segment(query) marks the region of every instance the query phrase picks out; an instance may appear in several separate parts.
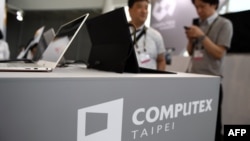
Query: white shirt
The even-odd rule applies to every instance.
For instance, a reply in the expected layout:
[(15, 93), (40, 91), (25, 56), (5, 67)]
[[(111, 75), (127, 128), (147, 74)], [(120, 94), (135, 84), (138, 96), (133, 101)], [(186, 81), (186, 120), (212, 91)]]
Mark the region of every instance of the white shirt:
[(8, 60), (10, 56), (9, 46), (8, 45), (4, 40), (0, 40), (0, 60)]
[[(166, 52), (165, 46), (164, 45), (164, 41), (162, 36), (158, 31), (154, 29), (149, 27), (150, 28), (146, 28), (146, 33), (142, 36), (141, 37), (134, 46), (134, 47), (136, 54), (138, 63), (140, 67), (148, 68), (153, 69), (157, 69), (157, 59), (158, 55)], [(142, 32), (140, 31), (136, 33), (137, 35), (137, 36)], [(141, 30), (145, 27), (143, 26), (138, 29), (142, 29)], [(132, 33), (133, 33), (132, 29), (131, 32)], [(134, 41), (133, 37), (132, 35), (132, 38)]]

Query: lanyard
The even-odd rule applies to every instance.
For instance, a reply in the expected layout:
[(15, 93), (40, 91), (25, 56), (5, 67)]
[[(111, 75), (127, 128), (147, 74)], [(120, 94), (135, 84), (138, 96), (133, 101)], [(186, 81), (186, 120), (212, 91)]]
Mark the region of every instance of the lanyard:
[(219, 16), (212, 22), (212, 23), (209, 27), (208, 31), (204, 34), (207, 35), (210, 33), (210, 32), (216, 21), (218, 20)]
[(143, 51), (146, 52), (147, 51), (146, 48), (146, 32), (147, 28), (145, 25), (142, 30), (139, 34), (140, 35), (136, 36), (136, 31), (133, 32), (134, 39), (133, 44), (137, 50), (138, 55), (139, 53), (140, 55), (141, 51), (139, 51), (139, 48), (138, 43), (137, 45), (139, 39), (144, 35), (143, 47)]
[[(143, 41), (143, 50), (145, 53), (147, 50), (146, 50), (146, 30), (147, 28), (144, 25), (143, 30), (141, 31), (140, 35), (138, 35), (136, 39), (135, 47), (136, 47), (138, 54), (142, 53), (139, 51), (139, 47), (137, 43), (138, 43), (139, 38), (143, 35), (144, 35), (144, 41)], [(140, 35), (141, 35), (141, 36)]]

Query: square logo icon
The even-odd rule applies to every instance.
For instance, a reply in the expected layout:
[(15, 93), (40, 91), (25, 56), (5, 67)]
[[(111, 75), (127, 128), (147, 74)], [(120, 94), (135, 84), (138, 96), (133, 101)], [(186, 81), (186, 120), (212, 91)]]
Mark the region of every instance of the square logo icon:
[(121, 141), (122, 131), (122, 127), (123, 107), (123, 98), (121, 99), (115, 100), (100, 104), (84, 108), (78, 110), (78, 114), (77, 133), (77, 141), (97, 141), (105, 139), (105, 140), (114, 141)]

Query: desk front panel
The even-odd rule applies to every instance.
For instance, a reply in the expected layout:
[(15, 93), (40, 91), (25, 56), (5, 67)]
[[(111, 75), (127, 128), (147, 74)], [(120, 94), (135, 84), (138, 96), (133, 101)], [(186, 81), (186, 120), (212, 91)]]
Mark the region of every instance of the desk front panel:
[(215, 128), (219, 87), (219, 78), (213, 77), (209, 78), (205, 77), (178, 78), (45, 78), (38, 78), (0, 79), (0, 86), (1, 90), (0, 99), (0, 141), (96, 141), (100, 140), (117, 141), (180, 141), (184, 140), (189, 141), (213, 141), (215, 132)]

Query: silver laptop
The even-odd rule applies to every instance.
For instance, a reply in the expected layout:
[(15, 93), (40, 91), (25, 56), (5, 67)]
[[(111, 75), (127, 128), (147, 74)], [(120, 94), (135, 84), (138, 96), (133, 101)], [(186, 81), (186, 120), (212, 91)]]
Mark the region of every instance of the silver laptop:
[(28, 53), (31, 49), (32, 48), (40, 42), (42, 38), (44, 32), (45, 26), (42, 26), (40, 27), (36, 30), (32, 39), (29, 43), (25, 48), (26, 49), (24, 49), (18, 54), (17, 59), (21, 59), (26, 58), (26, 57), (28, 54)]
[(60, 26), (54, 38), (49, 44), (45, 51), (44, 51), (40, 60), (35, 63), (0, 63), (0, 71), (22, 71), (41, 72), (41, 71), (45, 72), (49, 72), (53, 70), (57, 65), (64, 54), (69, 47), (72, 42), (81, 28), (85, 22), (89, 15), (89, 13), (87, 13), (67, 23)]

